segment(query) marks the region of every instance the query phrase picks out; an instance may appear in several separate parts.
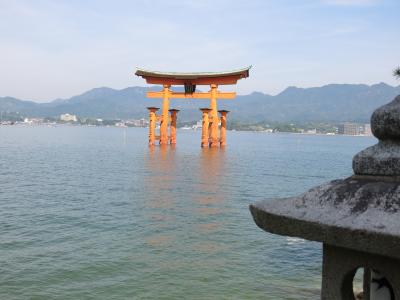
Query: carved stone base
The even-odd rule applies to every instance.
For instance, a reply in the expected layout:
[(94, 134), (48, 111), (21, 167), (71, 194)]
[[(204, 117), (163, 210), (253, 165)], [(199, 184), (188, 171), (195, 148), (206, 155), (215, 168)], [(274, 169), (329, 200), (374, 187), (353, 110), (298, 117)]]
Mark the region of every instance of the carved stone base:
[[(383, 289), (387, 290), (388, 297), (378, 299), (391, 299), (390, 294), (394, 295), (394, 299), (400, 299), (400, 260), (398, 260), (386, 257), (329, 245), (324, 244), (323, 251), (323, 275), (322, 282), (321, 299), (326, 300), (354, 300), (353, 285), (353, 278), (358, 268), (363, 267), (367, 270), (374, 270), (379, 271), (383, 278), (378, 282), (370, 284), (369, 278), (364, 277), (364, 299), (375, 299), (368, 296), (384, 291)], [(386, 287), (388, 282), (391, 287)]]

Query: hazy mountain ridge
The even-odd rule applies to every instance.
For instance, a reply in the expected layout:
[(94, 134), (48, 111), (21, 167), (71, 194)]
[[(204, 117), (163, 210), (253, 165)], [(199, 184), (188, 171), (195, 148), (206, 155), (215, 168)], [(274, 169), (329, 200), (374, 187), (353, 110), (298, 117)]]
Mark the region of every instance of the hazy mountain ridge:
[[(400, 94), (400, 86), (395, 87), (382, 83), (369, 86), (362, 84), (331, 84), (320, 87), (306, 88), (289, 87), (277, 95), (273, 96), (258, 92), (254, 92), (248, 95), (242, 95), (233, 100), (219, 100), (219, 108), (231, 110), (230, 118), (235, 120), (252, 121), (276, 121), (280, 122), (295, 121), (299, 122), (318, 121), (340, 122), (349, 121), (367, 122), (374, 109), (392, 100), (396, 95)], [(38, 103), (31, 101), (24, 101), (11, 97), (0, 97), (0, 111), (18, 112), (22, 115), (30, 117), (54, 117), (64, 113), (76, 114), (80, 117), (92, 117), (110, 119), (142, 118), (147, 116), (146, 106), (161, 106), (161, 99), (147, 99), (145, 95), (148, 90), (156, 90), (162, 88), (146, 87), (130, 87), (120, 90), (104, 87), (100, 87), (88, 91), (80, 95), (74, 96), (68, 99), (57, 99), (49, 103)], [(181, 109), (179, 116), (180, 120), (195, 120), (200, 119), (201, 114), (197, 108), (209, 106), (208, 100), (178, 100), (171, 100), (171, 107)]]

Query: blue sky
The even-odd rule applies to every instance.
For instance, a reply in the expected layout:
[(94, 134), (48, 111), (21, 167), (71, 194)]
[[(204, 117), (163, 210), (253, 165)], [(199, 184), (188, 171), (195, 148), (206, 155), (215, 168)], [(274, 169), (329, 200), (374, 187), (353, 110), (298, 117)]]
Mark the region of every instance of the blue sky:
[(391, 75), (392, 70), (400, 64), (400, 0), (199, 0), (151, 0), (121, 1), (82, 0), (56, 1), (38, 0), (34, 1), (0, 0), (0, 96), (10, 96), (44, 102), (57, 98), (66, 98), (95, 87), (106, 86), (118, 89), (136, 85), (145, 85), (142, 79), (133, 75), (136, 66), (159, 70), (174, 71), (212, 71), (236, 69), (252, 64), (251, 77), (241, 81), (235, 89), (242, 94), (258, 91), (274, 94), (278, 93), (288, 86), (308, 87), (334, 83), (361, 83), (372, 84), (382, 82), (399, 85)]

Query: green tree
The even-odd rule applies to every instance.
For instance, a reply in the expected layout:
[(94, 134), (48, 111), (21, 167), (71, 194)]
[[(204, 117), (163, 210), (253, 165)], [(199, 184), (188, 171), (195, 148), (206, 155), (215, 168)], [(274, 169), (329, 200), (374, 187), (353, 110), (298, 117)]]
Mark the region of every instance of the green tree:
[(400, 67), (396, 68), (393, 72), (393, 75), (398, 79), (400, 79)]

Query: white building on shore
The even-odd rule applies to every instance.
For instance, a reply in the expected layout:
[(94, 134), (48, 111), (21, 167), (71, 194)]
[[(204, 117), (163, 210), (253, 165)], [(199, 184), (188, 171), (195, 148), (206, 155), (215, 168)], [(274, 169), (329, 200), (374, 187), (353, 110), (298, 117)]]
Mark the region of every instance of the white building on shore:
[(77, 122), (78, 119), (77, 119), (76, 115), (72, 115), (67, 113), (65, 114), (61, 114), (60, 116), (60, 120), (62, 121), (69, 122), (73, 121), (71, 122)]

